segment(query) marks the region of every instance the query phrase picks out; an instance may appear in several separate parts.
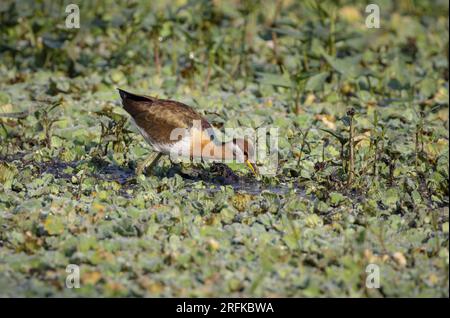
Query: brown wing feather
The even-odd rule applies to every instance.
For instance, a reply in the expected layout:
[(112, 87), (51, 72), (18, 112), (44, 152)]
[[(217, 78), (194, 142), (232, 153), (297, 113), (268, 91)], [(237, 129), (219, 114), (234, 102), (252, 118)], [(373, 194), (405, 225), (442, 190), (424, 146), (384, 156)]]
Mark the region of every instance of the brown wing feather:
[(177, 128), (190, 128), (194, 125), (194, 121), (200, 121), (202, 130), (210, 128), (211, 126), (206, 119), (205, 119), (193, 109), (187, 105), (176, 101), (157, 99), (152, 97), (137, 95), (120, 90), (122, 101), (124, 108), (133, 118), (138, 126), (145, 130), (155, 142), (169, 142), (172, 131)]

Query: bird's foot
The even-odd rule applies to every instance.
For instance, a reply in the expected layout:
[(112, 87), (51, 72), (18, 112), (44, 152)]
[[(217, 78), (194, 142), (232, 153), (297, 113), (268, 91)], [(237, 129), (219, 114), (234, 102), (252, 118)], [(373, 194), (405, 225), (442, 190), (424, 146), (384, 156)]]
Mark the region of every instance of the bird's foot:
[[(156, 157), (154, 154), (149, 155), (145, 160), (137, 165), (136, 172), (136, 176), (140, 176), (143, 172), (145, 176), (148, 176), (148, 174), (157, 163), (162, 155), (162, 153), (157, 153)], [(146, 168), (147, 164), (151, 161), (151, 163)]]

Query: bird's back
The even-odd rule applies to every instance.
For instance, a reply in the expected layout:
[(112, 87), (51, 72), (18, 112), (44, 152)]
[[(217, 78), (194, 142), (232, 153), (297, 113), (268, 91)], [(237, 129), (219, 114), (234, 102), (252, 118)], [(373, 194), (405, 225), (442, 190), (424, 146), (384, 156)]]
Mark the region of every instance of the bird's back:
[(131, 116), (141, 132), (144, 131), (154, 142), (161, 143), (167, 143), (170, 139), (173, 130), (179, 128), (191, 128), (195, 125), (196, 121), (200, 124), (202, 130), (211, 128), (211, 126), (206, 119), (205, 119), (193, 109), (187, 105), (176, 101), (159, 99), (153, 97), (134, 94), (119, 89), (120, 94), (124, 108)]

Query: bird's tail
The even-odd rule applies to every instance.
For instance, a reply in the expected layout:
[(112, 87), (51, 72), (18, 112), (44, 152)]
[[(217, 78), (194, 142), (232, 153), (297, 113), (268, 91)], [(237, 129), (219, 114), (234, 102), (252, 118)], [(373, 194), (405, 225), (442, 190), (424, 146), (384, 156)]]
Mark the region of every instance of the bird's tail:
[(154, 100), (154, 98), (147, 96), (134, 94), (126, 91), (122, 89), (118, 88), (117, 88), (121, 97), (123, 101), (128, 99), (129, 100), (140, 102), (153, 102)]
[(118, 88), (119, 93), (122, 100), (122, 104), (124, 108), (130, 115), (134, 116), (142, 111), (154, 102), (155, 99), (151, 97), (140, 95), (134, 94)]

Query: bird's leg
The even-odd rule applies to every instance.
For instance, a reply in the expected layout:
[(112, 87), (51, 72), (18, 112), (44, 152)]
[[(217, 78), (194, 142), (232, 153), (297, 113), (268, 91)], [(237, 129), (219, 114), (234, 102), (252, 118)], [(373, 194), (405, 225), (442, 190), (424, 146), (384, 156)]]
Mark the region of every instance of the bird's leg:
[(146, 159), (138, 165), (136, 169), (136, 175), (139, 176), (144, 170), (149, 162), (151, 161), (150, 165), (148, 167), (150, 170), (154, 167), (162, 155), (162, 153), (158, 152), (156, 156), (153, 153), (146, 157)]
[(147, 168), (147, 170), (152, 170), (154, 166), (158, 163), (159, 159), (162, 157), (163, 153), (159, 152), (158, 153), (154, 159)]

